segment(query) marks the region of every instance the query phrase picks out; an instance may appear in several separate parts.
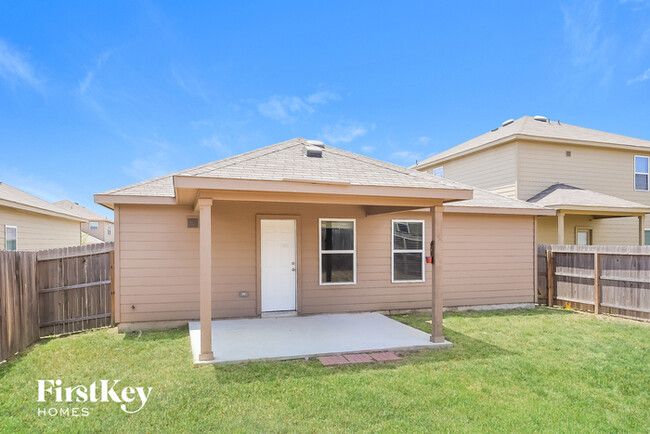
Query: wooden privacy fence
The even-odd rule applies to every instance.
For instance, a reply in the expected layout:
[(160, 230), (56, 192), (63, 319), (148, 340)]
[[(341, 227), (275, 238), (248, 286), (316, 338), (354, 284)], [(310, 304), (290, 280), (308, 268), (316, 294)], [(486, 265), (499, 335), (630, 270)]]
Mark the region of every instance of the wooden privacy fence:
[(650, 320), (650, 246), (595, 246), (549, 245), (539, 244), (538, 249), (538, 300), (542, 303), (565, 306), (570, 303), (572, 307), (596, 313), (603, 313), (646, 320)]
[(41, 337), (74, 332), (111, 325), (113, 305), (111, 284), (112, 280), (113, 243), (106, 243), (34, 252), (0, 252), (0, 360), (3, 360), (30, 345)]

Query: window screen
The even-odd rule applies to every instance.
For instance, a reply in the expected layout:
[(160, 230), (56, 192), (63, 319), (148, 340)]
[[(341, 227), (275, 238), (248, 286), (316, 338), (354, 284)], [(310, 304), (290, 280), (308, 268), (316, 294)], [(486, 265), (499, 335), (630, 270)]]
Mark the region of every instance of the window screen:
[(355, 283), (356, 279), (355, 224), (355, 220), (320, 220), (320, 261), (321, 275), (320, 280), (321, 284), (330, 284)]
[(393, 282), (418, 281), (424, 281), (424, 221), (403, 221), (393, 220), (392, 259), (392, 270)]

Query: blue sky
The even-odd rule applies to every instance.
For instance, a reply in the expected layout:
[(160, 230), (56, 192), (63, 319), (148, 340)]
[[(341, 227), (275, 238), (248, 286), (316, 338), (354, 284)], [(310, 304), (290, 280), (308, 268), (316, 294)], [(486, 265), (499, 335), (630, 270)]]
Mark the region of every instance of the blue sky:
[(93, 194), (300, 136), (406, 166), (492, 129), (508, 118), (540, 114), (572, 124), (650, 139), (650, 0), (623, 1), (471, 2), (224, 2), (0, 2), (0, 180), (50, 201), (70, 199), (110, 216), (111, 212), (93, 203)]

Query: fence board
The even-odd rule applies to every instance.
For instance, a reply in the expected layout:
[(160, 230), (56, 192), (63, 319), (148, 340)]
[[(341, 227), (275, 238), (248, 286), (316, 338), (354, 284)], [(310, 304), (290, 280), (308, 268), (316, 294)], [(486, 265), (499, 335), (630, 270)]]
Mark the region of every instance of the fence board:
[(0, 362), (29, 346), (41, 337), (50, 335), (68, 333), (111, 325), (112, 316), (111, 291), (113, 243), (83, 246), (32, 252), (0, 251)]
[(10, 252), (0, 251), (0, 360), (3, 360), (26, 348), (39, 338), (38, 323), (33, 319), (37, 318), (38, 308), (35, 280), (35, 272), (36, 254), (32, 252)]
[(111, 253), (113, 249), (112, 243), (49, 250), (37, 253), (38, 286), (41, 310), (38, 317), (41, 325), (40, 336), (75, 332), (98, 327), (111, 325), (111, 305), (110, 301), (111, 275)]
[[(538, 260), (538, 293), (540, 300), (546, 301), (546, 293), (542, 290), (547, 286), (548, 276), (553, 276), (553, 304), (565, 305), (569, 303), (577, 309), (606, 313), (639, 319), (650, 320), (650, 246), (595, 246), (549, 245), (539, 244), (537, 248)], [(550, 274), (546, 268), (546, 252), (550, 249), (553, 255), (553, 269)], [(594, 260), (598, 256), (598, 267)]]

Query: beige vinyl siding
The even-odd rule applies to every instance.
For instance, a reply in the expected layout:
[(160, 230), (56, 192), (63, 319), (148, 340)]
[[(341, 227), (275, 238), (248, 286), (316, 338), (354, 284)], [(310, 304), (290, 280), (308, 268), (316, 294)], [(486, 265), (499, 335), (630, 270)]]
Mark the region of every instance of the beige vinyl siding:
[[(414, 212), (366, 217), (363, 208), (356, 206), (336, 206), (215, 202), (212, 216), (213, 268), (212, 311), (215, 318), (256, 316), (257, 312), (256, 259), (256, 215), (300, 215), (299, 272), (299, 314), (377, 310), (430, 308), (431, 288), (431, 265), (426, 265), (426, 281), (422, 283), (391, 283), (391, 219), (426, 219), (425, 233), (427, 247), (431, 238), (430, 213)], [(194, 214), (191, 208), (178, 206), (121, 205), (119, 213), (120, 308), (122, 322), (191, 319), (199, 318), (199, 229), (186, 229), (186, 216)], [(445, 256), (443, 263), (445, 274), (444, 298), (446, 306), (533, 302), (533, 217), (445, 214)], [(318, 218), (355, 218), (357, 231), (357, 285), (318, 285)], [(248, 291), (248, 297), (239, 297), (239, 291)]]
[[(620, 150), (598, 147), (579, 146), (521, 141), (518, 144), (518, 199), (526, 200), (555, 183), (563, 183), (587, 189), (643, 204), (650, 205), (650, 191), (634, 191), (634, 155), (650, 155), (627, 150)], [(571, 151), (571, 157), (566, 156), (567, 151)]]
[[(565, 244), (576, 244), (576, 228), (583, 228), (592, 229), (592, 244), (597, 245), (638, 245), (638, 217), (628, 217), (600, 219), (595, 219), (591, 216), (581, 215), (565, 215)], [(548, 244), (557, 244), (557, 217), (538, 217), (538, 242)]]
[(17, 226), (17, 250), (40, 250), (53, 248), (68, 247), (80, 245), (81, 241), (81, 234), (80, 223), (76, 221), (30, 212), (8, 207), (0, 206), (0, 250), (5, 249), (5, 225)]
[(516, 147), (514, 143), (510, 143), (483, 151), (478, 152), (451, 160), (442, 164), (437, 164), (427, 169), (428, 173), (433, 173), (433, 169), (440, 166), (444, 166), (444, 177), (449, 179), (485, 189), (511, 197), (516, 197)]

